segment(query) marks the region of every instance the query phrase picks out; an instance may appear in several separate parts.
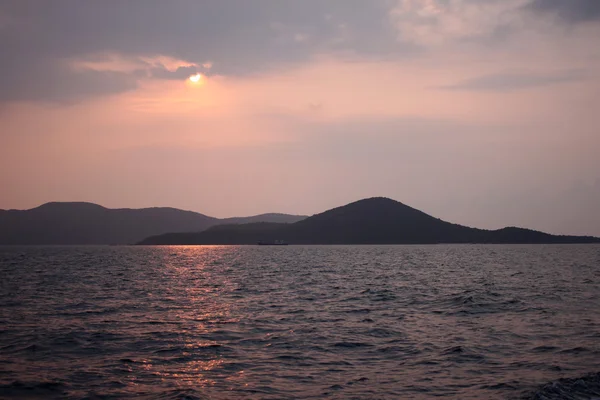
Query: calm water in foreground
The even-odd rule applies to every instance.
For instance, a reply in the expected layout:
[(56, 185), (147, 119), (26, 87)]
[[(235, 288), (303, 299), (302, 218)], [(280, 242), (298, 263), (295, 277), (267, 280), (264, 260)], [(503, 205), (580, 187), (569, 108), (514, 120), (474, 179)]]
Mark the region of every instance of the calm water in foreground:
[(171, 399), (401, 398), (512, 399), (529, 394), (541, 399), (592, 398), (600, 388), (598, 375), (574, 382), (556, 380), (600, 372), (600, 246), (512, 246), (442, 245), (426, 246), (134, 247), (0, 247), (0, 398), (65, 399), (124, 398)]

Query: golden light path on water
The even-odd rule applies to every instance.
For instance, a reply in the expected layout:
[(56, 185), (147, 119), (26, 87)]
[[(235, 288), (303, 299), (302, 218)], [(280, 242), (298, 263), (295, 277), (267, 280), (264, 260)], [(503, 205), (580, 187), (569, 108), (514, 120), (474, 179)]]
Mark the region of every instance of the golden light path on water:
[(157, 248), (164, 266), (164, 280), (175, 284), (170, 290), (169, 296), (160, 301), (170, 301), (179, 305), (170, 309), (164, 318), (180, 325), (181, 341), (178, 345), (176, 363), (159, 364), (145, 363), (144, 368), (160, 377), (163, 381), (173, 383), (182, 388), (210, 387), (217, 383), (216, 378), (222, 381), (236, 381), (236, 386), (248, 384), (239, 381), (243, 378), (244, 371), (240, 370), (233, 373), (219, 374), (214, 372), (223, 368), (227, 369), (227, 361), (219, 350), (223, 344), (218, 338), (229, 339), (228, 327), (240, 322), (239, 312), (236, 308), (236, 302), (231, 299), (231, 295), (236, 289), (236, 285), (223, 274), (216, 273), (214, 269), (224, 267), (222, 260), (225, 255), (232, 252), (236, 248), (225, 246), (165, 246)]

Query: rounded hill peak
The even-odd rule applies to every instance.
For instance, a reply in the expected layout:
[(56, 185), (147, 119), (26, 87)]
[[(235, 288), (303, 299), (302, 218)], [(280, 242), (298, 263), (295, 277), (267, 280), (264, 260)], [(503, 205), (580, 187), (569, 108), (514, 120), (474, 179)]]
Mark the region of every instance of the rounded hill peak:
[(341, 209), (350, 209), (354, 210), (369, 209), (381, 209), (379, 208), (388, 209), (412, 209), (412, 208), (402, 203), (392, 199), (385, 197), (373, 197), (356, 201), (334, 209), (332, 210)]
[(367, 198), (359, 200), (349, 204), (347, 205), (356, 204), (397, 204), (395, 205), (402, 204), (402, 203), (387, 197), (370, 197), (372, 198)]
[(49, 202), (39, 206), (33, 209), (42, 210), (105, 210), (106, 208), (97, 204), (93, 203), (85, 202)]

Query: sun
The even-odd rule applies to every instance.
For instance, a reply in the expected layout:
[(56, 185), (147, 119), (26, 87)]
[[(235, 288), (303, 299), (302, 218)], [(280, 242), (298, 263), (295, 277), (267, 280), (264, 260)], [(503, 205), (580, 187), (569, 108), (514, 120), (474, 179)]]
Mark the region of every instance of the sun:
[(190, 76), (189, 79), (192, 83), (197, 83), (201, 81), (202, 75), (200, 73), (196, 73), (196, 74)]

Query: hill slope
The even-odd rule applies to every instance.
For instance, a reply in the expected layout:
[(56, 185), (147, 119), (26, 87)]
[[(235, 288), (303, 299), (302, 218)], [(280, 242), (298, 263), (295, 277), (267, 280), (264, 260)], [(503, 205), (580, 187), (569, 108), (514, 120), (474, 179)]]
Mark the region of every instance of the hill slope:
[(494, 231), (471, 228), (446, 222), (398, 202), (387, 198), (372, 198), (359, 201), (321, 213), (292, 224), (267, 224), (225, 225), (214, 227), (198, 233), (173, 233), (147, 238), (140, 244), (254, 244), (261, 240), (282, 240), (295, 244), (418, 244), (441, 243), (583, 243), (600, 242), (599, 238), (570, 236), (556, 236), (520, 228), (506, 228)]
[(65, 203), (53, 202), (28, 210), (0, 210), (0, 244), (129, 244), (138, 242), (146, 237), (174, 231), (183, 232), (197, 232), (222, 223), (244, 223), (257, 221), (274, 222), (294, 222), (306, 217), (281, 214), (267, 214), (253, 217), (220, 219), (193, 212), (170, 208), (120, 209), (110, 209), (91, 203)]

